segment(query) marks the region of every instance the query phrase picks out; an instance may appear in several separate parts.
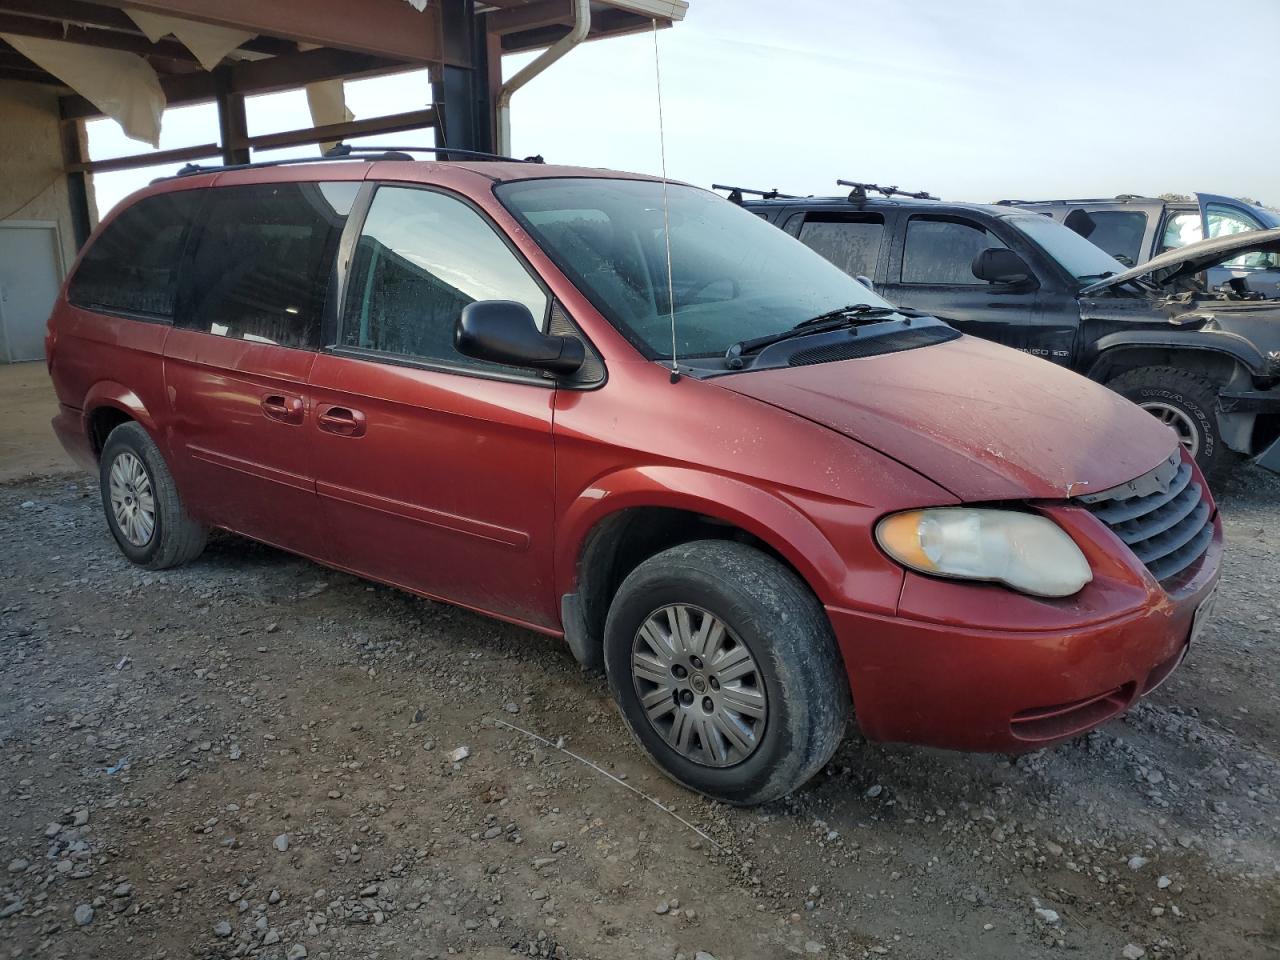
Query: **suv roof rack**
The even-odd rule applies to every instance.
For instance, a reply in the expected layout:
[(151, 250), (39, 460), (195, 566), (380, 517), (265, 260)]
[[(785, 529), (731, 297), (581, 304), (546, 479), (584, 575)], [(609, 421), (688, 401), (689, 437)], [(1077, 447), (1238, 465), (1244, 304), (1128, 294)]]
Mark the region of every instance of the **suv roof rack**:
[(763, 190), (719, 184), (712, 184), (712, 189), (729, 191), (728, 200), (739, 205), (743, 204), (744, 194), (749, 194), (766, 200), (777, 199), (799, 199), (796, 195), (781, 193), (776, 188), (771, 190)]
[[(518, 158), (480, 151), (443, 147), (356, 146), (339, 143), (318, 157), (300, 157), (258, 161), (244, 164), (205, 166), (189, 163), (184, 165), (173, 177), (182, 177), (205, 173), (322, 162), (362, 160), (368, 162), (392, 160), (412, 162), (414, 153), (445, 154), (445, 160), (462, 159), (530, 163), (545, 163), (541, 155)], [(171, 178), (162, 176), (155, 182)]]
[(876, 184), (852, 181), (838, 178), (837, 185), (846, 186), (853, 188), (849, 196), (850, 200), (866, 200), (869, 192), (876, 192), (886, 197), (899, 196), (916, 199), (929, 200), (941, 199), (924, 191), (913, 192), (901, 190), (896, 186), (883, 187)]
[(1144, 195), (1123, 193), (1110, 198), (1073, 198), (1062, 200), (1038, 200), (1004, 199), (995, 201), (995, 205), (1038, 205), (1084, 203), (1107, 203), (1117, 201), (1147, 201), (1168, 202), (1157, 198)]

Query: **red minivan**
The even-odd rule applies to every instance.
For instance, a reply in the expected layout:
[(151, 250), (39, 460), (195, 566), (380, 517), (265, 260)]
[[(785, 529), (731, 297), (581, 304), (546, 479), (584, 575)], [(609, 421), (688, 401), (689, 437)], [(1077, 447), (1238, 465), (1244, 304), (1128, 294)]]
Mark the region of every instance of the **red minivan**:
[(761, 803), (799, 787), (833, 755), (852, 712), (866, 737), (972, 750), (1021, 752), (1076, 735), (1118, 715), (1162, 682), (1185, 655), (1210, 604), (1222, 550), (1221, 522), (1203, 478), (1170, 429), (1105, 388), (1039, 359), (960, 334), (940, 321), (893, 307), (784, 233), (711, 192), (641, 176), (515, 161), (425, 162), (378, 154), (366, 159), (198, 171), (157, 183), (121, 204), (83, 251), (50, 320), (46, 353), (61, 407), (53, 425), (70, 453), (99, 473), (107, 523), (127, 558), (157, 569), (195, 559), (211, 528), (222, 528), (360, 575), (564, 638), (582, 664), (601, 669), (636, 740), (679, 783), (733, 804)]

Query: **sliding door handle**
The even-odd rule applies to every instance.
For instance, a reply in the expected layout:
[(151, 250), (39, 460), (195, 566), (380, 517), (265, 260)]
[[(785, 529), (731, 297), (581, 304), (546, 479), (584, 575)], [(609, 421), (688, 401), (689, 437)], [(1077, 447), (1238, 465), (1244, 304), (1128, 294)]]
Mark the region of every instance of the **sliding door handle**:
[(323, 406), (320, 411), (316, 421), (320, 429), (339, 436), (358, 437), (364, 435), (366, 428), (366, 416), (360, 411), (340, 406)]

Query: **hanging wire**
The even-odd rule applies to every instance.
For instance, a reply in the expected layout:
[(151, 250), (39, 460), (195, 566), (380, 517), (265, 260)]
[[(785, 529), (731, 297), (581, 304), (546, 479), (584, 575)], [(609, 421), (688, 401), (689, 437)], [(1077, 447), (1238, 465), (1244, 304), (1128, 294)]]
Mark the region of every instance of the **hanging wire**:
[(668, 183), (665, 156), (665, 141), (658, 39), (658, 21), (655, 17), (652, 21), (653, 33), (654, 51), (662, 182), (664, 238), (668, 278), (668, 287), (671, 334), (671, 382), (675, 383), (679, 380), (678, 355), (674, 299), (674, 288), (669, 223), (669, 209), (667, 193)]

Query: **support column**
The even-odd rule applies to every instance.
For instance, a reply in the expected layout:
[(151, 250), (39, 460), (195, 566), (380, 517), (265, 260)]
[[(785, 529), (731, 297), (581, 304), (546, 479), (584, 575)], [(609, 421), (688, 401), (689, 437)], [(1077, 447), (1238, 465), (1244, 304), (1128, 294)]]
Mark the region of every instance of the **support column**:
[(216, 86), (215, 102), (217, 106), (219, 125), (219, 142), (224, 165), (248, 164), (252, 158), (248, 146), (238, 146), (245, 142), (248, 135), (244, 95), (231, 92), (228, 68), (220, 67), (213, 72)]
[(92, 229), (87, 178), (87, 173), (69, 170), (74, 165), (83, 163), (88, 159), (84, 136), (83, 121), (65, 118), (65, 103), (60, 98), (60, 107), (64, 115), (59, 124), (64, 168), (68, 169), (67, 178), (70, 212), (75, 246), (78, 251), (87, 241)]
[[(490, 54), (486, 26), (487, 15), (476, 17), (474, 0), (441, 0), (441, 28), (445, 65), (438, 67), (432, 81), (433, 101), (437, 110), (441, 145), (469, 150), (492, 151), (494, 147), (494, 119), (493, 100), (490, 90)], [(447, 65), (449, 60), (456, 62), (470, 62), (470, 68)]]

